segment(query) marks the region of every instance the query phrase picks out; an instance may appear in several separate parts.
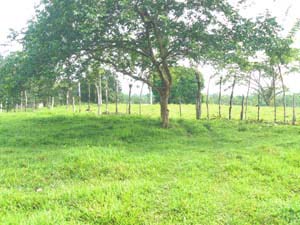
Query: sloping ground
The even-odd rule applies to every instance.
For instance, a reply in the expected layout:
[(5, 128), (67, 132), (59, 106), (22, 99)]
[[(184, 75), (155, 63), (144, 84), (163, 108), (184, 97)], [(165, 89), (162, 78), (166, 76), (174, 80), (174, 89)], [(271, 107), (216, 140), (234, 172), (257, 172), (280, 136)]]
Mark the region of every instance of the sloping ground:
[(158, 120), (141, 117), (115, 116), (104, 116), (100, 118), (86, 115), (78, 116), (46, 113), (26, 114), (0, 114), (0, 224), (150, 224), (292, 224), (300, 224), (300, 131), (299, 127), (243, 123), (218, 120), (197, 122), (176, 120), (172, 121), (172, 127), (168, 130), (160, 129)]

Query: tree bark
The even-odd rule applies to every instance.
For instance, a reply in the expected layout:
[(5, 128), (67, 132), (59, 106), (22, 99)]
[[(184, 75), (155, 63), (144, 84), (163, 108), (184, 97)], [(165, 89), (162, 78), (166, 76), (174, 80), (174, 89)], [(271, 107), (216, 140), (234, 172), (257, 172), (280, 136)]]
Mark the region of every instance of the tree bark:
[[(260, 109), (261, 105), (260, 107), (261, 103), (261, 98), (259, 88), (258, 91), (258, 101), (257, 108), (258, 106), (257, 113), (257, 120), (260, 121)], [(261, 75), (261, 71), (259, 71), (259, 78), (258, 83), (260, 87)]]
[(20, 106), (20, 110), (22, 113), (23, 109), (23, 91), (21, 91), (21, 96), (20, 94), (21, 99)]
[(118, 97), (119, 91), (118, 83), (116, 80), (116, 84), (115, 87), (116, 85), (115, 96), (115, 112), (117, 115), (119, 111), (118, 108), (119, 95)]
[(221, 106), (222, 90), (223, 77), (221, 76), (220, 80), (219, 89), (219, 97), (218, 101), (219, 109), (219, 118), (221, 118), (222, 117)]
[(88, 111), (91, 111), (91, 85), (89, 81), (88, 84)]
[(56, 97), (52, 96), (51, 101), (51, 109), (54, 109), (55, 102), (55, 98)]
[(133, 85), (131, 84), (129, 84), (129, 94), (128, 98), (129, 96), (128, 103), (128, 114), (131, 115), (131, 99), (132, 89)]
[(47, 105), (48, 109), (51, 109), (51, 100), (52, 102), (51, 96), (48, 96), (47, 101)]
[(27, 112), (28, 104), (28, 99), (27, 92), (25, 89), (24, 93), (25, 107), (25, 112)]
[(168, 128), (169, 126), (169, 114), (168, 103), (170, 91), (170, 87), (168, 86), (167, 86), (161, 91), (160, 96), (160, 101), (161, 113), (162, 127), (164, 128)]
[(143, 91), (144, 83), (142, 83), (140, 94), (139, 109), (139, 115), (142, 115), (142, 97)]
[(8, 114), (9, 110), (9, 98), (6, 98), (6, 111)]
[(284, 116), (284, 124), (286, 124), (287, 113), (286, 112), (286, 93), (284, 83), (284, 81), (280, 65), (278, 65), (278, 68), (281, 82), (283, 94), (283, 100)]
[(151, 102), (149, 102), (151, 106), (153, 103), (153, 95), (152, 88), (153, 87), (149, 86), (149, 100)]
[(244, 94), (242, 97), (241, 111), (240, 115), (240, 119), (241, 121), (244, 120), (244, 113), (245, 99)]
[(209, 80), (207, 90), (206, 99), (206, 103), (207, 117), (208, 121), (210, 118), (209, 103), (209, 97), (210, 89), (210, 85), (212, 77), (210, 77)]
[(234, 91), (236, 83), (236, 75), (234, 75), (234, 81), (233, 79), (232, 89), (230, 97), (230, 101), (229, 112), (229, 120), (233, 119), (232, 118), (232, 113), (233, 103)]
[(37, 108), (36, 100), (36, 96), (34, 96), (33, 109), (36, 110)]
[(201, 110), (202, 102), (202, 95), (201, 91), (202, 85), (200, 75), (197, 71), (196, 73), (197, 88), (196, 101), (196, 119), (199, 120), (201, 119), (202, 109)]
[(275, 71), (273, 71), (273, 87), (274, 103), (274, 121), (276, 124), (277, 120), (277, 113), (276, 98), (276, 78)]
[(78, 108), (80, 114), (81, 111), (81, 82), (78, 82)]
[(76, 112), (75, 103), (75, 97), (73, 95), (72, 100), (72, 108), (74, 114)]
[(68, 87), (66, 95), (66, 108), (68, 111), (69, 107), (69, 102), (70, 94), (70, 90)]
[(296, 108), (295, 97), (295, 93), (293, 96), (293, 117), (292, 124), (295, 125), (296, 125)]
[(251, 75), (250, 75), (248, 83), (247, 93), (245, 103), (245, 120), (247, 120), (248, 114), (248, 106), (249, 96), (251, 85)]
[(102, 113), (102, 107), (101, 109), (102, 105), (102, 80), (100, 75), (98, 79), (98, 80), (95, 85), (96, 87), (97, 93), (98, 111), (98, 115), (101, 115)]
[(106, 110), (106, 114), (110, 113), (109, 112), (108, 107), (108, 100), (109, 102), (108, 95), (109, 97), (108, 92), (108, 79), (106, 80), (105, 93), (105, 98)]

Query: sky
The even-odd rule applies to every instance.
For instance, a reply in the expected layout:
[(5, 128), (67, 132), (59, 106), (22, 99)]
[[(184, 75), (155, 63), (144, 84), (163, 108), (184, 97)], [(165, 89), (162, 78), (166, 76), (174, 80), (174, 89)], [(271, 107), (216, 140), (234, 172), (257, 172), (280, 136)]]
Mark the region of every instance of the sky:
[[(31, 19), (34, 15), (35, 12), (34, 7), (40, 1), (36, 0), (0, 0), (0, 44), (5, 44), (9, 41), (7, 41), (7, 37), (10, 33), (10, 29), (13, 29), (18, 31), (26, 27), (27, 21)], [(0, 46), (0, 52), (2, 54), (6, 54), (10, 51), (18, 50), (20, 46), (10, 46), (6, 47)]]
[[(14, 45), (5, 47), (1, 45), (8, 43), (7, 37), (10, 32), (10, 28), (18, 31), (25, 27), (26, 27), (27, 21), (31, 19), (34, 15), (34, 8), (39, 2), (39, 0), (0, 0), (0, 54), (8, 54), (8, 52), (20, 49), (20, 46)], [(241, 12), (246, 16), (253, 17), (269, 10), (272, 15), (277, 17), (280, 24), (282, 24), (286, 31), (289, 30), (300, 16), (299, 9), (300, 11), (300, 0), (248, 0), (248, 7)], [(288, 76), (285, 81), (290, 90), (291, 93), (300, 93), (300, 73)], [(203, 68), (202, 72), (204, 75), (206, 82), (213, 72), (207, 68)], [(211, 93), (218, 92), (218, 88), (215, 84), (214, 80), (211, 81)], [(126, 92), (128, 88), (128, 79), (123, 80), (123, 91)], [(237, 90), (237, 94), (244, 94), (246, 87), (239, 87)], [(135, 83), (134, 93), (139, 93), (137, 86), (142, 86), (138, 83)], [(300, 34), (297, 42), (295, 46), (300, 47)]]

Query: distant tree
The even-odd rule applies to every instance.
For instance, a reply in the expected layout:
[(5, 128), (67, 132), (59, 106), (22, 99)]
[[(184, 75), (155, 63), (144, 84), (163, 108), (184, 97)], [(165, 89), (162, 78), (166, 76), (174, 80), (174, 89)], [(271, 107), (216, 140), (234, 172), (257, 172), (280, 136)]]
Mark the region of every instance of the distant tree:
[[(192, 68), (191, 68), (179, 66), (178, 67), (174, 67), (170, 69), (171, 73), (174, 78), (172, 87), (170, 93), (169, 103), (176, 104), (178, 104), (180, 100), (182, 103), (189, 104), (195, 104), (196, 100), (198, 86), (197, 85), (196, 73), (200, 73), (199, 72)], [(160, 97), (157, 91), (154, 91), (154, 97), (156, 102), (159, 102)], [(204, 79), (201, 73), (200, 72), (201, 91), (204, 87)], [(159, 80), (155, 82), (155, 85), (159, 87), (161, 84)]]
[[(273, 45), (268, 48), (267, 53), (269, 57), (269, 61), (271, 68), (272, 66), (273, 79), (274, 97), (274, 101), (275, 113), (276, 111), (276, 100), (275, 102), (276, 95), (276, 91), (275, 93), (276, 88), (275, 83), (276, 85), (276, 80), (279, 79), (281, 86), (283, 101), (284, 116), (283, 120), (285, 124), (286, 122), (287, 115), (286, 108), (286, 92), (287, 88), (285, 85), (284, 78), (284, 74), (285, 76), (284, 70), (291, 62), (295, 60), (298, 55), (298, 51), (297, 51), (291, 47), (293, 43), (292, 39), (288, 38), (278, 38), (274, 39)], [(276, 114), (275, 116), (275, 123), (276, 121)]]
[[(8, 109), (14, 107), (18, 104), (22, 110), (24, 103), (23, 101), (26, 96), (25, 104), (27, 101), (27, 96), (26, 92), (29, 87), (27, 72), (24, 62), (26, 55), (22, 52), (17, 52), (13, 53), (1, 60), (0, 73), (0, 87), (2, 95), (2, 101), (6, 100), (6, 104)], [(25, 96), (24, 94), (25, 91)]]

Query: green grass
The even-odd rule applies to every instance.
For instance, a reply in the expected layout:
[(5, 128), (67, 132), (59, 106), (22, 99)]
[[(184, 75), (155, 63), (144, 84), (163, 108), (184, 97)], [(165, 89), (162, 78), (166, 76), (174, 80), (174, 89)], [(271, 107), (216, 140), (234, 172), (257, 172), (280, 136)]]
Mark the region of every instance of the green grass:
[[(196, 121), (192, 119), (194, 115), (193, 106), (184, 106), (186, 120), (177, 119), (174, 113), (170, 130), (159, 129), (158, 106), (143, 106), (144, 116), (110, 115), (98, 117), (93, 114), (84, 113), (78, 114), (66, 113), (62, 107), (52, 111), (44, 110), (34, 113), (0, 113), (0, 224), (54, 224), (164, 224), (296, 224), (300, 224), (300, 130), (298, 126), (286, 126), (269, 123), (240, 122), (236, 120), (231, 121), (214, 119), (210, 121)], [(172, 114), (177, 106), (171, 106)], [(135, 114), (138, 107), (134, 106)], [(121, 111), (126, 109), (121, 105)]]

